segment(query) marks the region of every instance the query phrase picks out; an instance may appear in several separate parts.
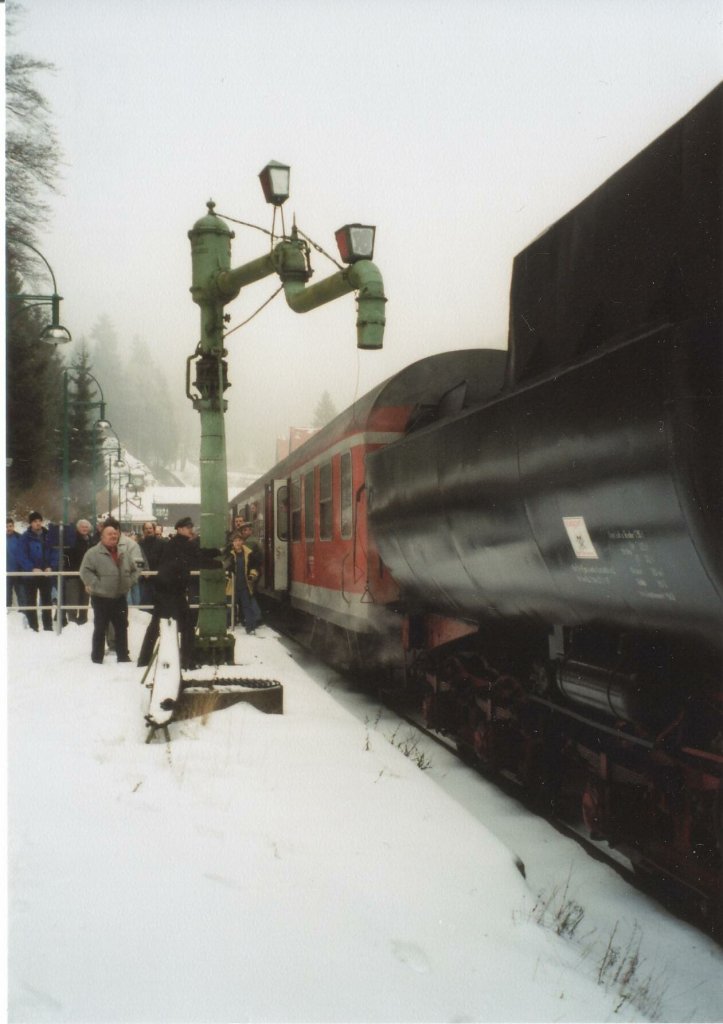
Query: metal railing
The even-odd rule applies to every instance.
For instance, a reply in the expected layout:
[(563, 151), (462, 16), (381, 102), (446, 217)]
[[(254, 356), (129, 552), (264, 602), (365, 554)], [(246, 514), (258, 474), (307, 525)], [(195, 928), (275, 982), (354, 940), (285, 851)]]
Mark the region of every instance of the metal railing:
[[(80, 572), (66, 569), (52, 571), (30, 572), (9, 571), (5, 573), (8, 581), (18, 580), (23, 587), (23, 580), (30, 580), (49, 583), (53, 588), (53, 598), (49, 604), (7, 604), (8, 609), (25, 612), (32, 611), (38, 612), (49, 611), (55, 615), (55, 629), (58, 634), (67, 623), (62, 623), (68, 611), (92, 611), (89, 595), (87, 604), (69, 604), (61, 598), (66, 591), (61, 581), (68, 579), (80, 580)], [(154, 569), (144, 569), (138, 576), (138, 584), (152, 579), (159, 573)], [(153, 604), (130, 604), (131, 608), (139, 608), (144, 611), (153, 611)], [(190, 574), (199, 575), (198, 569), (194, 569)], [(198, 604), (190, 604), (189, 607), (198, 608)]]
[[(89, 596), (88, 603), (80, 605), (66, 603), (63, 599), (64, 587), (61, 581), (67, 578), (79, 578), (79, 571), (54, 570), (50, 571), (8, 571), (6, 575), (8, 582), (18, 579), (22, 587), (24, 578), (40, 582), (49, 582), (55, 589), (54, 598), (57, 594), (61, 600), (55, 599), (49, 604), (8, 604), (8, 610), (12, 609), (22, 613), (50, 611), (55, 614), (55, 627), (57, 632), (61, 632), (64, 625), (63, 619), (68, 611), (80, 611), (87, 612), (92, 609)], [(151, 579), (157, 575), (157, 570), (144, 570), (139, 573), (138, 583)], [(133, 604), (129, 606), (152, 612), (154, 606), (147, 604)], [(189, 575), (199, 577), (199, 570), (192, 570)], [(189, 608), (198, 609), (199, 603), (190, 603)]]

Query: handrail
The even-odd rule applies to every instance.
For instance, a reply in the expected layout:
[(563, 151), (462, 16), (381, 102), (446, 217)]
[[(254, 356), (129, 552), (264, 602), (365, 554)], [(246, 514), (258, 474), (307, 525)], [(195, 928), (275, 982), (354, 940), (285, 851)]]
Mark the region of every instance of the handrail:
[[(58, 577), (79, 577), (79, 571), (72, 570), (22, 571), (6, 571), (5, 575), (8, 579), (17, 577), (35, 579), (41, 578), (54, 580)], [(59, 609), (61, 613), (70, 610), (75, 611), (79, 610), (83, 611), (88, 609), (88, 605), (74, 605), (62, 603), (62, 585), (60, 591), (60, 601), (49, 604), (29, 605), (12, 605), (8, 607), (20, 612), (31, 611), (55, 610)], [(158, 576), (158, 570), (139, 570), (139, 578), (148, 578)], [(139, 604), (129, 606), (143, 610), (152, 610), (154, 606), (150, 604)], [(200, 576), (200, 570), (190, 570), (190, 576)], [(189, 607), (196, 610), (200, 605), (196, 603), (190, 603)], [(62, 613), (59, 620), (62, 624)]]

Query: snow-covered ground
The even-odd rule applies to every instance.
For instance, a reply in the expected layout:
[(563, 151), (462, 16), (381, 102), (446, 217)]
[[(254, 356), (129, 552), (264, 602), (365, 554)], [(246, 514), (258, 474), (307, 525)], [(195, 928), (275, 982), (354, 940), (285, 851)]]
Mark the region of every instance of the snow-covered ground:
[[(36, 635), (12, 612), (8, 619), (9, 811), (9, 1021), (19, 1022), (466, 1021), (711, 1021), (723, 1019), (723, 950), (631, 889), (612, 871), (491, 787), (451, 755), (342, 686), (337, 676), (264, 626), (261, 637), (238, 637), (236, 658), (254, 677), (280, 680), (284, 686), (284, 715), (265, 715), (245, 704), (171, 726), (172, 742), (145, 743), (148, 695), (135, 664), (90, 663), (90, 625)], [(131, 609), (131, 654), (137, 654), (146, 620), (144, 613)], [(525, 862), (526, 880), (515, 865), (517, 856)]]

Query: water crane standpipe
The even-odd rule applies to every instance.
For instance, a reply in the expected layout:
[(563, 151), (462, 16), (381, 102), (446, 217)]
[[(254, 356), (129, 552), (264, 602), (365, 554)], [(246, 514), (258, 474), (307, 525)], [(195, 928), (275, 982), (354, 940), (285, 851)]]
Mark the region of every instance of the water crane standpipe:
[[(196, 660), (203, 664), (233, 664), (234, 638), (226, 629), (226, 578), (216, 552), (224, 546), (228, 503), (224, 414), (228, 404), (222, 394), (229, 387), (224, 336), (224, 306), (238, 295), (241, 289), (276, 272), (282, 282), (288, 306), (297, 313), (304, 313), (352, 292), (357, 292), (357, 348), (380, 349), (383, 343), (385, 299), (381, 274), (370, 259), (361, 259), (314, 285), (307, 286), (310, 275), (306, 246), (293, 228), (291, 236), (278, 242), (271, 252), (238, 268), (231, 269), (231, 241), (235, 236), (224, 220), (214, 213), (214, 203), (208, 202), (208, 214), (196, 222), (189, 233), (192, 255), (192, 299), (201, 309), (201, 333), (197, 349), (187, 362), (187, 394), (201, 417), (200, 479), (201, 489), (201, 515), (200, 520), (202, 559), (198, 622), (196, 634)], [(196, 380), (191, 381), (193, 365)]]

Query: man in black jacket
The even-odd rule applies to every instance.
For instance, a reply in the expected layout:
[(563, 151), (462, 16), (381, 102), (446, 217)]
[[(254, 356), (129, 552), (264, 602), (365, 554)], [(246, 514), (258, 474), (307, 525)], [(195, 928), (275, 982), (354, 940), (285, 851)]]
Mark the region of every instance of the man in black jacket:
[(199, 549), (192, 541), (194, 529), (191, 517), (184, 517), (175, 524), (176, 534), (164, 544), (158, 567), (158, 574), (155, 579), (154, 607), (151, 619), (146, 631), (137, 664), (142, 667), (149, 664), (159, 635), (161, 618), (175, 618), (181, 638), (181, 667), (187, 669), (193, 667), (194, 628), (188, 600), (188, 592), (191, 579), (191, 571), (199, 567)]
[[(158, 571), (165, 546), (167, 541), (160, 536), (156, 535), (154, 523), (150, 522), (144, 522), (142, 530), (143, 535), (139, 543), (147, 562), (148, 569), (154, 572)], [(155, 577), (141, 577), (141, 605), (153, 605), (155, 592)]]
[[(64, 605), (68, 606), (67, 617), (71, 621), (83, 626), (88, 620), (88, 605), (89, 599), (86, 590), (78, 576), (70, 576), (65, 578)], [(66, 547), (67, 568), (70, 572), (78, 573), (85, 554), (93, 544), (92, 529), (91, 523), (86, 519), (79, 519), (75, 526), (75, 535), (70, 544)]]

